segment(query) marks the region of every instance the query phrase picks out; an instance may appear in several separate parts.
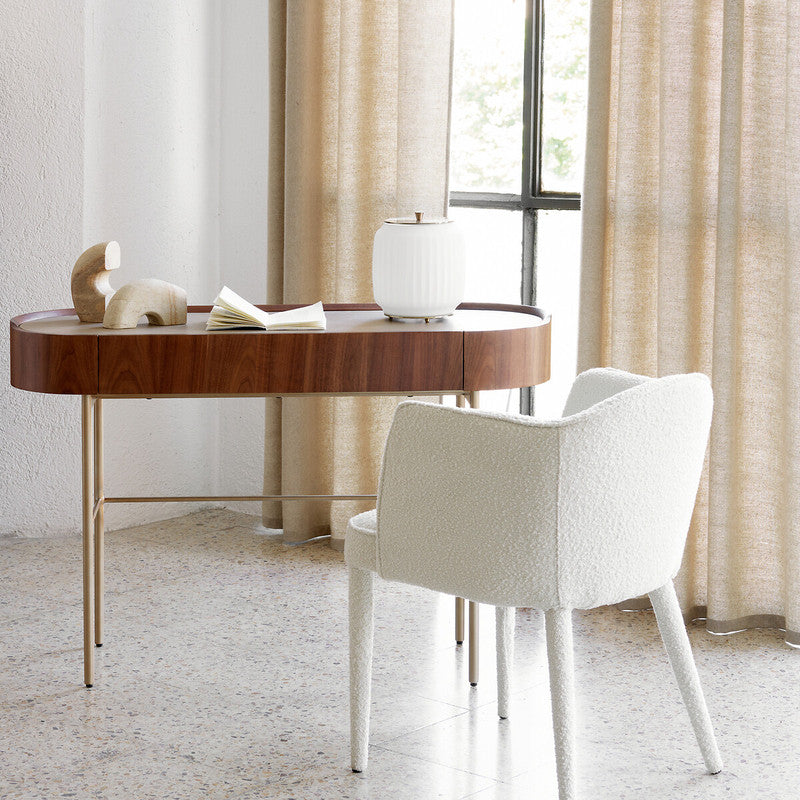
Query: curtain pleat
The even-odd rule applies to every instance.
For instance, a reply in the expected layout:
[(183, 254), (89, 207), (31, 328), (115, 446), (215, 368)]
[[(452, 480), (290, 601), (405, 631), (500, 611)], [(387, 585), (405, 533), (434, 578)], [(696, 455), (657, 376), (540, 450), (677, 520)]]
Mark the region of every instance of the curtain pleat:
[[(270, 302), (372, 302), (371, 261), (373, 236), (385, 218), (421, 211), (438, 216), (446, 212), (452, 36), (452, 0), (316, 0), (271, 0), (270, 204), (268, 285)], [(381, 398), (290, 398), (266, 401), (267, 443), (265, 455), (265, 493), (374, 493), (382, 449), (396, 400)], [(340, 546), (347, 520), (366, 506), (349, 502), (289, 502), (264, 504), (264, 523), (284, 530), (285, 541), (298, 541), (329, 532)]]
[(712, 376), (715, 404), (709, 453), (677, 587), (686, 616), (706, 617), (709, 630), (720, 633), (760, 626), (785, 628), (787, 642), (800, 645), (800, 546), (798, 506), (800, 363), (798, 295), (800, 288), (800, 39), (797, 1), (699, 3), (688, 0), (594, 0), (591, 19), (589, 119), (584, 197), (579, 368), (604, 365), (655, 375), (698, 370)]

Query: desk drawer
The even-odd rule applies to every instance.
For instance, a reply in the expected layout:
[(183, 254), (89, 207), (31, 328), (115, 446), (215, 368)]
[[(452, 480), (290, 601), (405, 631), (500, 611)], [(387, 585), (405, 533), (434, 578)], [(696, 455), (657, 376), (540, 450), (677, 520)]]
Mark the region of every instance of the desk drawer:
[(141, 335), (99, 337), (100, 395), (211, 394), (256, 394), (457, 391), (463, 388), (463, 332), (443, 330), (432, 337), (422, 330), (380, 333), (342, 332), (268, 332), (234, 331), (210, 335), (188, 335), (177, 337)]

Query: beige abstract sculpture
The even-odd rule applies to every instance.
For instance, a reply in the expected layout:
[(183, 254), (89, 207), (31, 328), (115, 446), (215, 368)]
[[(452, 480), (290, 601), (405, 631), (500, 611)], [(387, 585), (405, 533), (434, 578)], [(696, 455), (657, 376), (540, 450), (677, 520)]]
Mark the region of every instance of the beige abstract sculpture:
[(120, 247), (116, 241), (96, 244), (84, 251), (75, 263), (71, 276), (71, 291), (74, 309), (81, 322), (103, 322), (108, 300), (114, 293), (110, 285), (108, 272), (120, 266)]
[(185, 324), (187, 319), (187, 302), (185, 290), (173, 284), (157, 279), (145, 279), (128, 283), (116, 292), (110, 299), (102, 321), (105, 328), (116, 329), (135, 328), (140, 317), (146, 316), (150, 324), (161, 325), (172, 325)]

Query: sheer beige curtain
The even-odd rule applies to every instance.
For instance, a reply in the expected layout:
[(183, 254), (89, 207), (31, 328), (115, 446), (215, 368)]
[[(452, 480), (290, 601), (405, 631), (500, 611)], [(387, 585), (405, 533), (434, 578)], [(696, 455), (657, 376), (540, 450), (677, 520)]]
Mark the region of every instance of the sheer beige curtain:
[[(373, 236), (384, 219), (421, 210), (440, 217), (446, 210), (453, 16), (452, 0), (272, 0), (270, 7), (270, 170), (268, 295), (269, 302), (372, 302), (371, 259)], [(373, 399), (298, 398), (266, 401), (265, 493), (374, 493), (382, 448), (396, 401)], [(330, 532), (339, 547), (348, 518), (362, 508), (350, 503), (289, 502), (264, 504), (264, 523), (284, 530), (285, 541), (298, 541)]]
[(706, 477), (702, 486), (678, 586), (687, 616), (706, 617), (709, 630), (722, 633), (752, 627), (784, 627), (787, 642), (800, 646), (800, 196), (800, 3), (776, 0), (711, 2), (688, 0), (594, 0), (591, 23), (589, 117), (584, 205), (583, 268), (579, 367), (608, 365), (654, 375), (696, 370), (713, 377), (715, 411)]

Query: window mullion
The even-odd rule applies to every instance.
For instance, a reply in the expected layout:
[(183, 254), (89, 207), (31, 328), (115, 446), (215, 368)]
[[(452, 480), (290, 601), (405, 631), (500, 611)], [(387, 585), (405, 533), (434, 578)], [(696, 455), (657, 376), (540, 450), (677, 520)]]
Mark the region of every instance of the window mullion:
[(522, 145), (528, 150), (528, 164), (523, 176), (523, 189), (525, 199), (541, 197), (542, 121), (542, 86), (543, 64), (544, 9), (543, 0), (528, 0), (528, 12), (526, 16), (526, 63), (525, 82), (528, 87), (527, 109), (526, 116), (529, 134)]
[(533, 110), (535, 104), (534, 99), (537, 88), (535, 84), (533, 65), (536, 51), (541, 50), (534, 41), (537, 33), (534, 17), (536, 12), (537, 0), (526, 0), (526, 14), (524, 36), (523, 101), (522, 173), (521, 178), (521, 192), (524, 203), (530, 201), (534, 193), (534, 184), (532, 180), (536, 159), (536, 143), (538, 134), (535, 123), (538, 116)]
[(523, 207), (521, 198), (519, 195), (490, 192), (451, 192), (449, 196), (449, 205), (457, 207), (488, 208), (497, 208), (513, 210), (521, 210)]
[[(536, 240), (537, 210), (528, 207), (523, 213), (522, 260), (523, 266), (521, 280), (521, 302), (526, 305), (534, 305), (536, 298)], [(534, 407), (534, 389), (530, 387), (522, 387), (520, 391), (520, 413), (527, 415), (533, 415)]]
[(536, 233), (537, 213), (535, 209), (524, 209), (523, 216), (522, 261), (530, 268), (522, 270), (521, 283), (521, 302), (526, 305), (534, 305), (536, 298)]
[(524, 196), (512, 194), (489, 192), (450, 192), (449, 205), (456, 207), (491, 208), (497, 208), (513, 210), (535, 209), (550, 210), (580, 210), (581, 195), (568, 193), (549, 193), (536, 196)]
[[(532, 306), (536, 295), (536, 225), (537, 219), (536, 202), (540, 193), (541, 155), (541, 101), (542, 27), (542, 0), (526, 0), (526, 15), (524, 51), (522, 173), (521, 180), (523, 215), (521, 279), (521, 303)], [(534, 391), (532, 387), (525, 387), (520, 390), (520, 413), (532, 416), (534, 409)]]
[(579, 210), (581, 202), (580, 195), (574, 194), (566, 194), (549, 193), (522, 199), (522, 208), (546, 210)]

